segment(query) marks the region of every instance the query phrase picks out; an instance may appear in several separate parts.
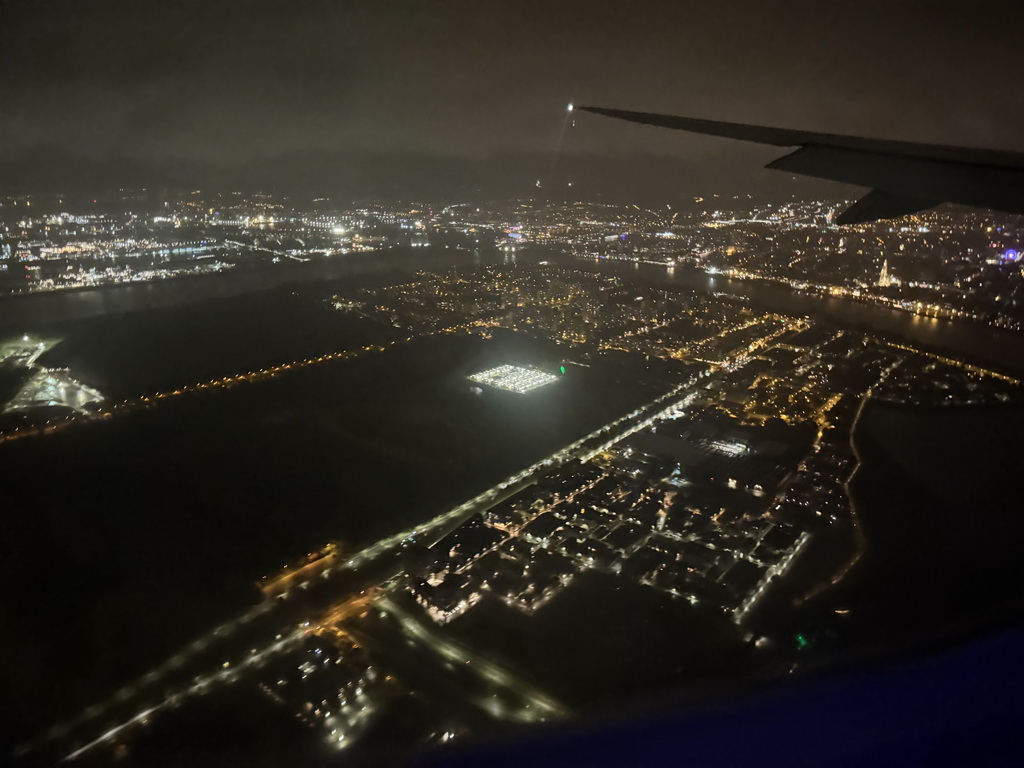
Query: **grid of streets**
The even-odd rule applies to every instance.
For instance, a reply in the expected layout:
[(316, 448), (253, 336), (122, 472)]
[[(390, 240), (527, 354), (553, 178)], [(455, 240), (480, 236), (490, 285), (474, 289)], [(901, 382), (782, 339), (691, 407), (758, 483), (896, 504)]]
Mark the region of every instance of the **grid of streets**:
[[(859, 333), (817, 327), (808, 320), (754, 312), (732, 296), (693, 297), (645, 289), (640, 302), (635, 287), (552, 270), (540, 276), (489, 272), (445, 281), (430, 275), (359, 298), (360, 304), (412, 332), (403, 343), (438, 332), (489, 334), (493, 328), (525, 322), (563, 340), (580, 361), (637, 351), (669, 363), (670, 391), (556, 452), (455, 508), (344, 556), (333, 544), (261, 586), (264, 601), (199, 638), (165, 663), (72, 720), (54, 726), (26, 749), (60, 759), (122, 745), (159, 713), (215, 689), (243, 680), (317, 730), (337, 749), (349, 748), (397, 702), (414, 692), (423, 699), (424, 717), (433, 723), (427, 743), (442, 743), (495, 722), (532, 722), (565, 717), (570, 709), (516, 670), (496, 663), (485, 652), (446, 634), (450, 625), (488, 601), (504, 603), (528, 621), (541, 611), (556, 611), (559, 597), (593, 571), (704, 609), (749, 635), (762, 599), (801, 562), (806, 551), (838, 529), (853, 531), (853, 551), (811, 586), (816, 590), (840, 580), (864, 548), (847, 482), (859, 463), (850, 437), (868, 398), (911, 404), (982, 404), (1019, 398), (1020, 381)], [(430, 317), (425, 296), (444, 304), (454, 296), (468, 311), (442, 330)], [(522, 292), (499, 312), (510, 287)], [(294, 363), (328, 364), (336, 354)], [(286, 376), (292, 364), (282, 364), (271, 373)]]

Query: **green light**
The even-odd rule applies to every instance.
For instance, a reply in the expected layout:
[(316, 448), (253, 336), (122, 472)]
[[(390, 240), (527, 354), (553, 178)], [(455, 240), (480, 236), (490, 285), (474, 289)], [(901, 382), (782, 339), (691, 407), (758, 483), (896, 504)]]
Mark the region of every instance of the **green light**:
[(809, 647), (809, 642), (807, 638), (802, 634), (798, 634), (794, 637), (796, 642), (798, 650), (804, 650)]
[(560, 365), (560, 370), (563, 375), (566, 373), (566, 369), (564, 365), (562, 365), (561, 367)]

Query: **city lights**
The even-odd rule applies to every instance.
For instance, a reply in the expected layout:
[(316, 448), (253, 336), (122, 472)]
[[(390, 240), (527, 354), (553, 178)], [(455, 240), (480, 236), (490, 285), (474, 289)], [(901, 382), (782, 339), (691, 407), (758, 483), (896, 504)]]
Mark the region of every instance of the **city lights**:
[(1018, 762), (1019, 620), (1024, 373), (1024, 154), (1020, 146), (1014, 16), (997, 4), (833, 3), (649, 3), (287, 3), (189, 4), (172, 15), (157, 3), (5, 3), (2, 21), (7, 78), (0, 202), (0, 441), (4, 639), (0, 765), (129, 768), (133, 765), (524, 763), (577, 765), (863, 763)]
[(523, 394), (550, 384), (557, 380), (557, 376), (537, 370), (510, 365), (503, 365), (466, 377), (471, 381), (498, 389)]
[(719, 439), (711, 442), (710, 447), (718, 452), (723, 454), (731, 458), (736, 458), (748, 452), (749, 448), (746, 443), (737, 440)]
[[(204, 396), (229, 397), (234, 388), (363, 357), (454, 335), (496, 345), (496, 331), (541, 334), (564, 347), (547, 370), (507, 363), (471, 374), (454, 387), (483, 394), (483, 387), (524, 395), (568, 375), (578, 382), (595, 381), (606, 355), (672, 365), (659, 395), (529, 464), (456, 506), (442, 507), (356, 551), (344, 552), (333, 543), (308, 553), (258, 582), (261, 603), (201, 636), (145, 676), (37, 740), (41, 752), (69, 758), (116, 748), (166, 711), (217, 688), (251, 680), (257, 669), (273, 664), (272, 677), (257, 688), (339, 749), (362, 744), (367, 726), (397, 694), (414, 690), (416, 684), (388, 665), (390, 653), (354, 642), (353, 629), (373, 626), (449, 667), (462, 668), (486, 691), (493, 716), (525, 723), (560, 718), (565, 712), (559, 703), (446, 634), (460, 616), (472, 612), (482, 621), (498, 602), (528, 621), (539, 611), (557, 611), (558, 596), (597, 572), (629, 589), (653, 590), (670, 605), (698, 605), (727, 617), (739, 632), (749, 632), (780, 582), (793, 579), (794, 567), (828, 526), (859, 525), (848, 484), (860, 461), (850, 437), (870, 396), (892, 403), (957, 405), (1009, 401), (1021, 383), (1012, 377), (863, 333), (820, 326), (812, 319), (757, 309), (740, 294), (673, 291), (548, 258), (524, 266), (507, 262), (439, 272), (423, 270), (394, 283), (309, 297), (312, 312), (351, 314), (394, 329), (391, 339), (242, 370), (109, 403), (62, 371), (40, 368), (35, 361), (61, 340), (20, 333), (0, 344), (0, 364), (29, 371), (31, 387), (12, 401), (16, 418), (0, 435), (2, 443), (135, 414)], [(397, 580), (359, 582), (358, 591), (335, 596), (334, 588), (370, 573), (375, 564), (404, 558), (410, 556)], [(849, 557), (824, 576), (823, 586), (839, 583), (865, 550), (858, 538)], [(865, 290), (879, 272), (891, 277), (885, 258), (873, 265)], [(537, 236), (530, 228), (510, 223), (497, 231)], [(821, 440), (829, 430), (841, 439)]]

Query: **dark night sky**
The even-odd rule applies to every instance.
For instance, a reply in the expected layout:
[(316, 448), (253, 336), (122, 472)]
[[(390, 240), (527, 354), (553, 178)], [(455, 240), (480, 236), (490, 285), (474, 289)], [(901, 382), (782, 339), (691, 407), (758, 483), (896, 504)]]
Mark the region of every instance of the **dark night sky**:
[(522, 192), (526, 177), (580, 176), (599, 192), (623, 183), (660, 191), (696, 183), (758, 182), (769, 174), (758, 167), (779, 152), (582, 116), (564, 136), (567, 101), (892, 138), (1024, 150), (1020, 81), (1024, 58), (1019, 42), (1024, 14), (1013, 2), (716, 0), (710, 1), (602, 0), (342, 0), (125, 2), (24, 0), (0, 4), (0, 166), (6, 186), (103, 181), (161, 173), (209, 178), (216, 174), (253, 183), (324, 184), (326, 178), (420, 192), (442, 177), (453, 188), (487, 186)]

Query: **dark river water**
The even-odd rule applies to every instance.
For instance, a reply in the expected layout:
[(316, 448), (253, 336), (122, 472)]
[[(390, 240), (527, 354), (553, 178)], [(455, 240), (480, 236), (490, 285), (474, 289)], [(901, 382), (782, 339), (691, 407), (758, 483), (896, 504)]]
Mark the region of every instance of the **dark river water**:
[(94, 317), (131, 311), (175, 306), (194, 302), (226, 298), (289, 284), (341, 279), (377, 273), (395, 272), (397, 281), (406, 279), (410, 272), (421, 269), (438, 270), (450, 265), (499, 262), (503, 259), (498, 253), (484, 255), (456, 249), (403, 249), (341, 256), (309, 263), (250, 269), (240, 268), (215, 275), (179, 278), (163, 281), (0, 297), (0, 333), (19, 333), (51, 326), (59, 326)]
[(806, 315), (842, 326), (879, 334), (893, 340), (900, 340), (935, 351), (944, 351), (971, 361), (986, 364), (1010, 371), (1024, 372), (1024, 334), (1003, 331), (978, 323), (927, 318), (869, 303), (799, 292), (779, 285), (729, 279), (719, 275), (709, 275), (701, 269), (688, 266), (667, 267), (658, 265), (603, 261), (575, 260), (573, 264), (636, 279), (641, 282), (658, 285), (671, 285), (703, 291), (707, 290), (747, 297), (752, 303), (786, 314)]
[[(435, 248), (415, 251), (401, 250), (347, 256), (301, 265), (230, 272), (220, 275), (142, 284), (0, 298), (0, 333), (18, 333), (59, 326), (96, 316), (228, 297), (290, 283), (340, 279), (384, 271), (404, 273), (417, 269), (439, 269), (453, 265), (508, 262), (507, 255)], [(572, 260), (564, 263), (635, 279), (643, 283), (722, 292), (746, 297), (753, 303), (783, 313), (809, 316), (888, 337), (1010, 371), (1024, 372), (1024, 334), (1001, 331), (982, 324), (921, 317), (868, 303), (802, 293), (778, 285), (732, 280), (689, 266), (668, 267), (617, 262)], [(519, 259), (559, 258), (543, 251), (533, 251), (534, 255)]]
[[(30, 480), (9, 483), (4, 508), (25, 513), (5, 515), (0, 577), (0, 688), (0, 715), (10, 733), (33, 729), (53, 720), (55, 701), (68, 711), (136, 675), (253, 597), (255, 578), (331, 536), (358, 543), (400, 528), (472, 493), (652, 396), (620, 381), (622, 373), (592, 369), (559, 400), (553, 389), (549, 409), (518, 412), (476, 397), (451, 382), (510, 354), (509, 341), (448, 339), (360, 363), (312, 370), (235, 392), (234, 397), (187, 400), (148, 415), (22, 444), (4, 453), (5, 476)], [(916, 464), (904, 470), (898, 458), (923, 455), (917, 443), (888, 448), (893, 436), (913, 436), (942, 456), (961, 450), (937, 475), (950, 478), (955, 466), (972, 476), (967, 460), (994, 467), (1021, 425), (999, 410), (963, 441), (961, 425), (943, 422), (930, 431), (912, 421), (876, 429), (878, 446), (864, 476), (880, 498), (863, 506), (872, 549), (859, 578), (820, 608), (828, 619), (837, 600), (864, 618), (862, 631), (844, 630), (856, 641), (875, 642), (874, 628), (895, 625), (912, 599), (934, 614), (942, 596), (955, 588), (960, 603), (974, 603), (989, 579), (1005, 586), (992, 600), (1020, 592), (1013, 557), (1024, 526), (977, 514), (968, 477), (957, 484), (965, 495), (937, 505), (938, 492), (911, 483), (922, 471)], [(417, 249), (343, 257), (315, 263), (172, 281), (0, 299), (0, 334), (106, 324), (95, 349), (68, 341), (71, 369), (87, 372), (89, 362), (139, 389), (152, 380), (152, 360), (174, 348), (143, 315), (128, 325), (111, 316), (137, 310), (177, 308), (167, 325), (222, 339), (234, 328), (214, 312), (234, 303), (225, 300), (292, 283), (394, 274), (398, 283), (414, 270), (506, 261), (505, 255), (446, 249)], [(973, 324), (925, 319), (867, 304), (800, 294), (780, 287), (726, 280), (693, 268), (573, 261), (566, 264), (632, 277), (640, 282), (735, 294), (782, 313), (808, 315), (1012, 370), (1024, 371), (1024, 337)], [(917, 574), (916, 591), (877, 605), (868, 599)], [(983, 510), (1006, 516), (1019, 487), (988, 498)], [(334, 326), (320, 320), (298, 333), (298, 342), (316, 345)], [(249, 354), (242, 342), (208, 346), (212, 362), (235, 365), (220, 349)], [(996, 563), (969, 581), (958, 577), (963, 563)], [(273, 297), (245, 297), (274, 323)], [(205, 347), (194, 341), (183, 364), (198, 365)], [(273, 338), (249, 331), (265, 355)], [(145, 340), (132, 349), (115, 332)], [(921, 531), (940, 531), (946, 538), (924, 541)], [(557, 258), (542, 250), (519, 260)], [(902, 554), (916, 546), (920, 558), (908, 561)], [(345, 328), (330, 343), (345, 346)], [(497, 442), (495, 436), (517, 434), (523, 437)], [(1018, 460), (1006, 472), (1021, 477)], [(74, 654), (60, 638), (74, 638)], [(943, 575), (942, 590), (928, 586)]]

